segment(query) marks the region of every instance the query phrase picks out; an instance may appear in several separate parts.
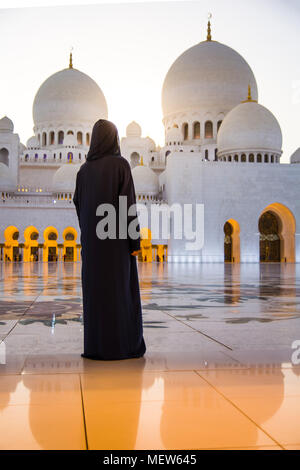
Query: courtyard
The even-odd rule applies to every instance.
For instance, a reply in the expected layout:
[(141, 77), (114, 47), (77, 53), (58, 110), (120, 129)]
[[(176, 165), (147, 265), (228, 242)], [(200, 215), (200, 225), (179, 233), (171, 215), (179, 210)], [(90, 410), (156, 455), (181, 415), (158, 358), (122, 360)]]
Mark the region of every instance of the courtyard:
[(253, 264), (188, 264), (140, 263), (139, 268), (145, 338), (147, 349), (144, 358), (121, 361), (98, 362), (81, 358), (83, 330), (80, 273), (81, 263), (60, 262), (56, 263), (0, 263), (0, 419), (1, 449), (294, 449), (300, 449), (300, 373), (295, 342), (300, 340), (300, 265), (275, 263)]

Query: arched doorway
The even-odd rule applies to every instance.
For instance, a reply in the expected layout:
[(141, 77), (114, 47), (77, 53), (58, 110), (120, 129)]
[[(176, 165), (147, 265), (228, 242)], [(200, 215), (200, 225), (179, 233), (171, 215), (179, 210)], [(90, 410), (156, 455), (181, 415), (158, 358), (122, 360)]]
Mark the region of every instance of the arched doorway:
[(77, 250), (76, 245), (77, 235), (77, 231), (72, 227), (68, 227), (64, 230), (63, 235), (64, 242), (63, 247), (63, 261), (77, 261)]
[(280, 227), (279, 229), (280, 222), (276, 215), (272, 211), (267, 211), (263, 214), (262, 214), (259, 220), (260, 244), (260, 262), (281, 262), (281, 244), (279, 232), (280, 232)]
[(30, 226), (25, 229), (24, 234), (25, 243), (24, 246), (24, 262), (34, 261), (39, 261), (39, 246), (38, 242), (39, 234), (38, 230), (33, 226)]
[(231, 263), (240, 263), (240, 228), (238, 222), (233, 219), (229, 219), (224, 225), (223, 229), (224, 231), (224, 262)]
[(152, 235), (151, 230), (145, 227), (140, 230), (141, 244), (141, 255), (139, 256), (139, 260), (143, 262), (152, 262), (153, 258), (152, 249)]
[(273, 203), (266, 207), (260, 215), (258, 226), (260, 235), (260, 262), (295, 262), (295, 232), (296, 226), (294, 217), (291, 211), (285, 206), (279, 203)]
[(14, 226), (10, 226), (5, 229), (4, 234), (5, 241), (4, 248), (4, 261), (20, 261), (20, 251), (18, 239), (19, 239), (19, 230)]
[(140, 160), (140, 156), (139, 153), (135, 152), (133, 152), (130, 157), (130, 164), (132, 169), (136, 167), (138, 165), (139, 165)]
[(6, 148), (2, 148), (0, 151), (0, 162), (5, 164), (7, 167), (9, 164), (9, 153), (7, 149)]
[(52, 262), (57, 261), (58, 257), (58, 248), (57, 241), (58, 237), (58, 233), (57, 228), (49, 226), (51, 227), (47, 227), (44, 231), (44, 240), (43, 257), (43, 261), (46, 262)]

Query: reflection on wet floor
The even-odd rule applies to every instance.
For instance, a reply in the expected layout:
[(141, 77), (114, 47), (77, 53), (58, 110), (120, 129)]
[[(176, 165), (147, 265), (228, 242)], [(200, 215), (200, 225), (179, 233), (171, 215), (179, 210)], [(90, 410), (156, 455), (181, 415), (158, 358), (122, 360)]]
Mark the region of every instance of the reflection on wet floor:
[(0, 268), (0, 448), (7, 449), (106, 449), (182, 449), (211, 448), (300, 449), (300, 367), (292, 358), (300, 357), (292, 345), (300, 336), (300, 266), (289, 264), (240, 265), (139, 264), (145, 338), (148, 350), (144, 358), (124, 361), (91, 361), (81, 358), (83, 329), (80, 275), (80, 263), (1, 263)]

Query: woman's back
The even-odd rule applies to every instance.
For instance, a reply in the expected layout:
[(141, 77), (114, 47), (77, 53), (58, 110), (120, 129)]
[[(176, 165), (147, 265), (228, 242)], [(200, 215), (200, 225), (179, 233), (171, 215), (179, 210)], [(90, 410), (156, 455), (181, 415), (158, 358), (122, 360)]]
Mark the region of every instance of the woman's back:
[[(81, 230), (83, 307), (84, 313), (84, 356), (96, 359), (121, 359), (142, 356), (146, 350), (142, 332), (142, 318), (136, 259), (130, 254), (139, 249), (139, 239), (133, 240), (128, 236), (119, 238), (118, 233), (119, 207), (119, 196), (126, 196), (127, 207), (135, 203), (135, 193), (129, 164), (120, 154), (116, 144), (118, 138), (115, 126), (107, 121), (101, 120), (96, 123), (93, 130), (90, 150), (87, 160), (78, 171), (74, 200)], [(115, 220), (109, 220), (113, 224), (108, 227), (107, 211), (115, 215)], [(101, 136), (106, 135), (105, 145), (101, 146)], [(107, 131), (113, 145), (109, 146)], [(99, 223), (103, 231), (99, 234)], [(129, 217), (128, 222), (137, 217)], [(101, 224), (104, 218), (106, 223)]]

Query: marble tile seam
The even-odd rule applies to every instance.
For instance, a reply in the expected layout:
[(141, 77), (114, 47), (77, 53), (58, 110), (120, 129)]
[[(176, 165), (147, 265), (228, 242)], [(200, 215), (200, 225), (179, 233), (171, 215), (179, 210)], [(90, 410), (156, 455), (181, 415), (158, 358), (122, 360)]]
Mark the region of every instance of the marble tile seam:
[(262, 427), (257, 423), (228, 397), (222, 393), (219, 389), (212, 384), (207, 379), (203, 377), (199, 371), (194, 370), (194, 372), (198, 375), (206, 382), (221, 396), (250, 421), (262, 432), (270, 439), (274, 442), (276, 446), (278, 446), (283, 450), (284, 450), (284, 446), (280, 443), (272, 436)]
[(206, 334), (200, 330), (191, 326), (191, 325), (186, 323), (182, 320), (180, 320), (167, 312), (163, 310), (162, 310), (163, 312), (177, 321), (187, 326), (191, 329), (206, 337), (212, 341), (224, 347), (229, 350), (233, 351), (233, 348), (219, 341), (211, 336)]

